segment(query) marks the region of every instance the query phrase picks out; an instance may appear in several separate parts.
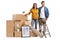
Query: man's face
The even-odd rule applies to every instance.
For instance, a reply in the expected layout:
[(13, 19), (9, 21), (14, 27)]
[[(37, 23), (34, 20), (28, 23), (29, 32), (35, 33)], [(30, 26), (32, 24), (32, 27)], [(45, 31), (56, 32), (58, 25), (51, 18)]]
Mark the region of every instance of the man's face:
[(45, 2), (44, 3), (43, 1), (42, 6), (45, 6)]

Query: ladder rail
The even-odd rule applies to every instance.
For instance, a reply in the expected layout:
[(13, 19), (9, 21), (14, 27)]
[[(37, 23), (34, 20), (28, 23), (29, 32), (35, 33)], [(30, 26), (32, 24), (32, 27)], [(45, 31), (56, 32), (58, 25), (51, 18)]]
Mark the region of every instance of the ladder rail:
[(48, 33), (43, 32), (43, 33), (46, 39), (47, 36), (45, 35), (49, 35), (51, 38), (51, 35), (49, 31), (49, 29), (46, 23), (47, 30), (46, 28), (46, 30)]

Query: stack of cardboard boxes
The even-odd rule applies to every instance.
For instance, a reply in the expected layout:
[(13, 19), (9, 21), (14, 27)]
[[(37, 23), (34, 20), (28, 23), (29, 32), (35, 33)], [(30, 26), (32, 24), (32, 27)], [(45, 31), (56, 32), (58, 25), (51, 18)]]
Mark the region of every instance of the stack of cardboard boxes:
[[(6, 30), (7, 34), (6, 32), (7, 37), (22, 37), (23, 36), (23, 32), (22, 27), (25, 26), (25, 27), (28, 26), (28, 29), (29, 27), (30, 29), (29, 25), (31, 25), (31, 23), (28, 19), (27, 21), (27, 17), (21, 14), (13, 14), (13, 20), (7, 20), (6, 23), (6, 27), (7, 25)], [(36, 37), (35, 33), (31, 30), (29, 29), (29, 33), (29, 36), (32, 37)]]

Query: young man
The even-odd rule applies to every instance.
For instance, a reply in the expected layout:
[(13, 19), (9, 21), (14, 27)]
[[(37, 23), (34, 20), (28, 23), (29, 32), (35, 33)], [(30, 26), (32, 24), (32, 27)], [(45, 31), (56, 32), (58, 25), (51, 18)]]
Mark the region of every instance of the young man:
[(41, 4), (43, 6), (39, 7), (39, 26), (40, 30), (39, 30), (41, 33), (42, 29), (42, 24), (43, 26), (43, 32), (47, 31), (46, 30), (46, 25), (47, 27), (46, 23), (46, 19), (47, 20), (49, 16), (49, 12), (47, 7), (45, 7), (45, 1), (42, 1)]

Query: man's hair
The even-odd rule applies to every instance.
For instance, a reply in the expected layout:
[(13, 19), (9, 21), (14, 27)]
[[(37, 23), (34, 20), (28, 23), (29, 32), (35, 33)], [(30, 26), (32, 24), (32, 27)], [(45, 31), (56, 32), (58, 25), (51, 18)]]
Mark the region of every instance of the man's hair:
[(41, 4), (45, 2), (46, 1), (42, 1)]

